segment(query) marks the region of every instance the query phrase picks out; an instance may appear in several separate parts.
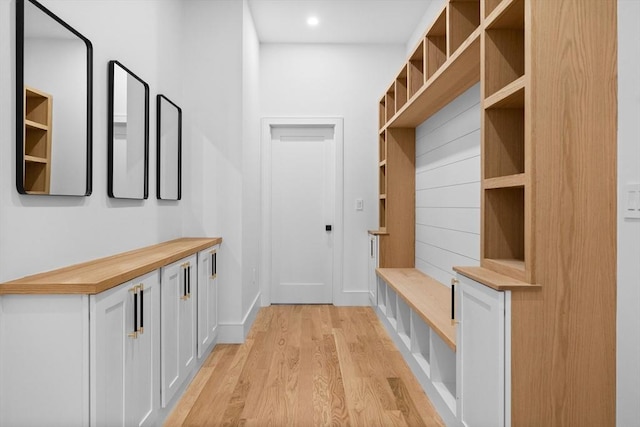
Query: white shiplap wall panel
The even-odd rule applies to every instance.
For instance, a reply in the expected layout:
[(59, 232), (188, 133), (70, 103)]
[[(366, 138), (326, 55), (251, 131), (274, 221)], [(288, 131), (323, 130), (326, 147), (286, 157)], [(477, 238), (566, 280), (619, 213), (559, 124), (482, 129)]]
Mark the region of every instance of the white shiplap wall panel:
[(479, 265), (480, 253), (480, 118), (479, 85), (475, 85), (460, 96), (416, 129), (416, 268), (447, 285), (454, 274), (452, 267), (458, 265), (462, 266)]
[(480, 208), (480, 182), (455, 185), (454, 186), (417, 190), (416, 193), (416, 208), (429, 207), (466, 208)]
[(479, 208), (475, 208), (455, 209), (431, 207), (433, 208), (417, 208), (416, 213), (416, 225), (424, 225), (429, 224), (430, 226), (455, 230), (476, 234), (480, 234), (480, 212)]

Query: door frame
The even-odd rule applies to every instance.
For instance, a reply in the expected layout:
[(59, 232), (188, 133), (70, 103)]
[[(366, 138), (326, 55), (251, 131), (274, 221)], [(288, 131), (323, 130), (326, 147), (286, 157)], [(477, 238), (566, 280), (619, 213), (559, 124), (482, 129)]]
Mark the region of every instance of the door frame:
[(325, 126), (334, 128), (335, 158), (335, 186), (334, 197), (333, 248), (332, 297), (332, 304), (337, 302), (342, 289), (343, 267), (343, 193), (344, 189), (343, 136), (343, 118), (337, 117), (298, 118), (280, 117), (262, 118), (261, 123), (261, 218), (261, 274), (260, 280), (261, 306), (271, 306), (271, 268), (272, 264), (271, 251), (272, 240), (271, 233), (272, 161), (272, 147), (271, 128), (276, 127), (286, 127)]

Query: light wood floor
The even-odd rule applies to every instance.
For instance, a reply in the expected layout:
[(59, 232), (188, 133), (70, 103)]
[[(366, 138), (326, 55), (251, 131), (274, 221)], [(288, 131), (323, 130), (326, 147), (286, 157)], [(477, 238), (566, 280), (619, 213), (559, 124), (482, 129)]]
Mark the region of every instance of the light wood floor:
[(274, 305), (261, 309), (245, 343), (241, 345), (217, 345), (166, 422), (165, 426), (252, 426), (313, 426), (320, 425), (389, 426), (440, 426), (444, 425), (371, 308), (367, 307), (337, 307), (325, 305), (286, 306)]

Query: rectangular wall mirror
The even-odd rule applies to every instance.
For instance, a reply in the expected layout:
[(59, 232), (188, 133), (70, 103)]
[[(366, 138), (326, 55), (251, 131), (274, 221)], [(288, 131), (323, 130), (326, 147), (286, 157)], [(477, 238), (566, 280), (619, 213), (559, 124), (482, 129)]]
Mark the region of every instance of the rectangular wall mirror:
[(109, 61), (108, 143), (108, 196), (115, 198), (138, 199), (147, 199), (148, 195), (149, 124), (149, 85), (142, 80), (118, 61)]
[(89, 196), (92, 192), (92, 46), (89, 40), (35, 0), (16, 0), (16, 188), (22, 194)]
[(182, 112), (180, 107), (179, 107), (163, 95), (157, 95), (157, 198), (165, 200), (181, 200), (181, 184)]

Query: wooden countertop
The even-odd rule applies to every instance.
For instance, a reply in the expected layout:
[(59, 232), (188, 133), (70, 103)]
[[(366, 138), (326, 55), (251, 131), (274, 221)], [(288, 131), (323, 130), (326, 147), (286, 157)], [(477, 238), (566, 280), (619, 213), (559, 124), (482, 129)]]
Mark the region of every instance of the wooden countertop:
[(0, 295), (5, 294), (96, 294), (107, 290), (147, 273), (222, 242), (222, 238), (182, 238), (74, 265), (51, 271), (30, 276), (0, 284)]
[(454, 266), (453, 270), (486, 286), (498, 291), (504, 291), (508, 290), (512, 291), (529, 290), (538, 290), (542, 287), (537, 284), (531, 284), (512, 278), (482, 267), (462, 267)]
[(451, 319), (451, 292), (449, 288), (427, 275), (414, 268), (377, 268), (377, 273), (431, 328), (435, 331), (452, 350), (456, 351), (456, 328)]

